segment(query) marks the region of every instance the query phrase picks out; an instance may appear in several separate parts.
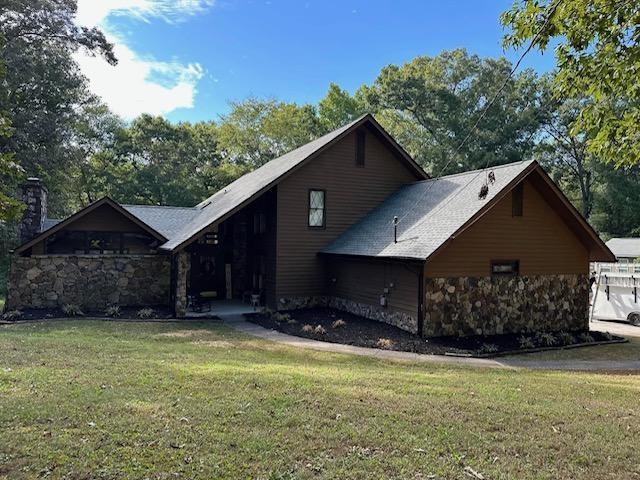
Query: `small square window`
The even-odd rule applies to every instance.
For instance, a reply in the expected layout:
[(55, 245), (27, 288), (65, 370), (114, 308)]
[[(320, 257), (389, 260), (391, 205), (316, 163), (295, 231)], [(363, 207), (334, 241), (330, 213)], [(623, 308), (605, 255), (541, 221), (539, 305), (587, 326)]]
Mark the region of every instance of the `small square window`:
[(517, 276), (519, 273), (519, 260), (509, 260), (507, 261), (491, 261), (491, 274), (494, 276)]
[(322, 190), (310, 190), (309, 193), (308, 227), (321, 228), (325, 227), (325, 192)]

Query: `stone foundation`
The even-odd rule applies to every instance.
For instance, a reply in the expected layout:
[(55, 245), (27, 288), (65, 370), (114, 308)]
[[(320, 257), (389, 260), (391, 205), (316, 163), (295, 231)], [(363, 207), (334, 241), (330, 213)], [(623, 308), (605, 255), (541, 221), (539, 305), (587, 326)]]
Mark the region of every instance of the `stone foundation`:
[(515, 333), (538, 331), (572, 331), (588, 329), (588, 310), (589, 284), (587, 275), (540, 275), (542, 276), (431, 278), (425, 278), (425, 314), (423, 336), (463, 336), (467, 335)]
[(131, 306), (168, 305), (169, 299), (170, 271), (170, 260), (169, 256), (133, 255), (117, 255), (101, 256), (79, 255), (52, 255), (48, 256), (12, 257), (8, 285), (7, 309), (40, 308), (53, 308), (68, 304), (76, 304), (87, 310), (102, 310), (108, 305)]
[(310, 297), (290, 297), (280, 298), (278, 310), (292, 310), (316, 307), (327, 307), (346, 312), (366, 318), (387, 323), (412, 333), (417, 333), (417, 321), (415, 317), (399, 311), (375, 305), (364, 304), (341, 298), (330, 296), (314, 296)]

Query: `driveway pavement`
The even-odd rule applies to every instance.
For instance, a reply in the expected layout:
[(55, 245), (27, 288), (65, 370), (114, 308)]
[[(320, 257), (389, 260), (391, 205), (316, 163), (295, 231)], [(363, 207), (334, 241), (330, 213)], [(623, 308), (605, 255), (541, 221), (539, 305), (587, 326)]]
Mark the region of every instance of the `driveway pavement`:
[(603, 331), (607, 331), (610, 333), (627, 337), (631, 336), (636, 337), (640, 337), (640, 327), (632, 325), (627, 322), (617, 321), (608, 321), (592, 320), (590, 323), (590, 330)]
[[(289, 335), (248, 322), (241, 314), (219, 315), (224, 323), (244, 333), (257, 337), (290, 346), (329, 352), (362, 355), (380, 359), (402, 361), (436, 363), (487, 368), (518, 369), (525, 368), (529, 369), (591, 371), (611, 371), (640, 372), (640, 360), (626, 360), (622, 361), (606, 360), (537, 360), (532, 357), (485, 359), (422, 354), (377, 349), (325, 342)], [(625, 336), (640, 336), (640, 328), (621, 324), (609, 325), (613, 322), (594, 322), (591, 328)], [(628, 330), (633, 327), (637, 330)]]

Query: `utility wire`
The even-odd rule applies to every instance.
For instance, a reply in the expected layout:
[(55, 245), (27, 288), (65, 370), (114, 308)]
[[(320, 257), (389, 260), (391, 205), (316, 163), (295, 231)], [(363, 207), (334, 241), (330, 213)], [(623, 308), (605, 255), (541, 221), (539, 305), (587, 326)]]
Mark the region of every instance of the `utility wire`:
[[(510, 71), (505, 80), (490, 101), (485, 107), (474, 123), (466, 136), (456, 148), (447, 163), (441, 168), (439, 174), (427, 186), (421, 196), (407, 212), (397, 220), (393, 218), (396, 225), (402, 222), (406, 217), (412, 213), (419, 204), (423, 201), (433, 184), (438, 181), (442, 174), (455, 158), (461, 149), (471, 137), (479, 124), (486, 115), (488, 111), (496, 101), (504, 90), (526, 56), (534, 47), (543, 31), (547, 26), (551, 18), (562, 0), (558, 0), (552, 4), (543, 24), (536, 33), (526, 49), (521, 55)], [(487, 170), (490, 157), (487, 155), (487, 160), (483, 169), (478, 172), (460, 191), (470, 184), (476, 177)]]

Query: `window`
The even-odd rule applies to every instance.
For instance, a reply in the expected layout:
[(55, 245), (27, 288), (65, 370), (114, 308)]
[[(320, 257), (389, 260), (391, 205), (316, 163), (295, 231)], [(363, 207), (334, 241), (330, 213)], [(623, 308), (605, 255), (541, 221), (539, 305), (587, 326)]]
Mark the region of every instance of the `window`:
[(325, 191), (321, 190), (309, 190), (309, 205), (308, 226), (315, 228), (325, 228)]
[(359, 129), (356, 133), (356, 165), (362, 167), (365, 163), (365, 131)]
[(512, 191), (512, 216), (517, 217), (523, 216), (523, 184), (521, 183), (516, 185)]
[(510, 260), (508, 261), (491, 261), (491, 274), (494, 276), (517, 276), (519, 273), (519, 260)]
[(73, 254), (82, 255), (86, 254), (99, 255), (126, 254), (144, 254), (155, 253), (158, 242), (151, 236), (143, 233), (100, 232), (92, 231), (70, 231), (62, 230), (54, 234), (47, 239), (46, 250), (48, 254)]

